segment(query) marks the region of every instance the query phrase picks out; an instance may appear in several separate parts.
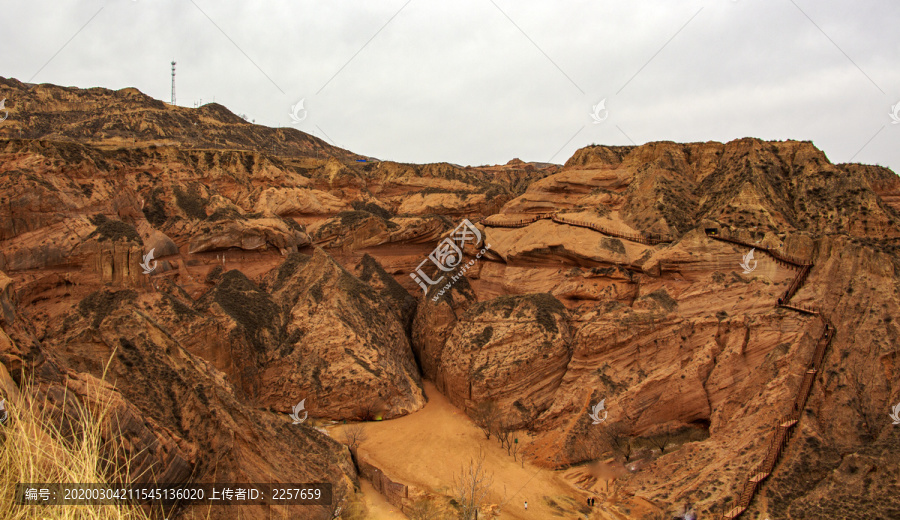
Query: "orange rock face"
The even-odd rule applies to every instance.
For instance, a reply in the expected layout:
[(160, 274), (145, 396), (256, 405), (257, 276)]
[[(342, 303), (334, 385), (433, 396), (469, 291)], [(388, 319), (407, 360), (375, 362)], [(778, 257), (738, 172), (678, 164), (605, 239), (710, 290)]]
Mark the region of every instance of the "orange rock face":
[[(96, 387), (112, 400), (121, 431), (134, 448), (155, 444), (136, 464), (173, 480), (285, 482), (329, 481), (343, 497), (358, 487), (357, 470), (348, 450), (309, 425), (354, 419), (391, 419), (414, 413), (425, 405), (422, 378), (432, 380), (449, 401), (473, 417), (482, 403), (494, 403), (505, 426), (531, 435), (524, 452), (531, 461), (553, 469), (598, 458), (618, 458), (619, 487), (669, 513), (689, 500), (706, 518), (732, 509), (752, 470), (763, 462), (780, 419), (796, 413), (790, 442), (744, 514), (780, 518), (895, 518), (900, 506), (891, 486), (900, 479), (895, 427), (888, 414), (900, 398), (898, 361), (900, 182), (892, 171), (876, 166), (833, 164), (809, 142), (742, 139), (726, 143), (650, 143), (637, 147), (586, 146), (561, 166), (512, 160), (505, 165), (472, 167), (370, 161), (297, 131), (252, 126), (217, 104), (191, 109), (164, 105), (133, 89), (89, 91), (1, 79), (10, 117), (0, 128), (0, 337), (1, 389), (21, 384), (21, 374), (34, 378), (47, 396), (67, 388), (87, 403)], [(465, 275), (440, 294), (441, 285), (423, 289), (411, 275), (465, 217), (477, 226), (482, 242), (464, 247)], [(824, 326), (806, 307), (815, 307), (837, 330), (819, 369), (806, 376)], [(814, 264), (786, 307), (775, 304), (800, 272), (777, 255)], [(804, 378), (814, 381), (802, 410), (791, 410)], [(287, 415), (303, 399), (310, 423), (295, 425)], [(301, 518), (321, 518), (333, 511), (310, 507)], [(245, 518), (267, 518), (268, 510), (247, 508)], [(437, 268), (426, 263), (425, 274), (438, 279)], [(603, 400), (602, 421), (591, 418)]]

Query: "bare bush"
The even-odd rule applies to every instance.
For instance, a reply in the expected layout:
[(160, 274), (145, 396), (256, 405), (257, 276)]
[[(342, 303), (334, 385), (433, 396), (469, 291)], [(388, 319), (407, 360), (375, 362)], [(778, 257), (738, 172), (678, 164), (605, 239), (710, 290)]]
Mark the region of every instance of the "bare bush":
[[(513, 432), (513, 437), (510, 452), (514, 460), (518, 460), (516, 458), (521, 445), (518, 441), (516, 432)], [(524, 461), (524, 455), (523, 457), (523, 463)]]
[(605, 446), (599, 429), (595, 428), (590, 428), (586, 434), (578, 436), (575, 440), (572, 448), (574, 457), (579, 460), (592, 461), (600, 458), (603, 453)]
[(512, 441), (513, 437), (513, 433), (511, 429), (505, 424), (499, 424), (497, 428), (495, 433), (501, 445), (501, 447), (506, 449), (508, 454), (510, 454)]
[(468, 465), (463, 467), (455, 479), (454, 485), (455, 497), (460, 507), (462, 520), (475, 520), (476, 512), (486, 500), (492, 482), (492, 476), (484, 469), (484, 454), (480, 453), (478, 457), (470, 459)]
[(520, 447), (517, 436), (517, 431), (508, 423), (504, 422), (500, 422), (497, 426), (495, 433), (501, 445), (501, 447), (506, 449), (508, 455), (512, 455), (515, 461)]
[(357, 415), (361, 421), (367, 421), (380, 420), (382, 416), (388, 408), (383, 402), (377, 399), (372, 400), (368, 400), (359, 404), (357, 411)]
[(334, 488), (331, 505), (327, 507), (327, 518), (337, 520), (363, 520), (368, 518), (368, 512), (363, 499), (362, 494), (340, 486), (334, 486)]
[(494, 401), (485, 401), (478, 405), (473, 412), (472, 418), (475, 423), (482, 431), (485, 435), (486, 439), (490, 439), (491, 435), (495, 432), (498, 424), (500, 414), (499, 410)]
[(345, 426), (342, 431), (342, 437), (345, 444), (353, 451), (354, 451), (364, 442), (369, 438), (364, 424), (360, 423)]
[(627, 427), (619, 423), (615, 423), (608, 425), (600, 430), (600, 436), (602, 444), (605, 448), (622, 457), (625, 463), (629, 462), (634, 450), (632, 439), (628, 434)]
[(670, 430), (665, 432), (661, 432), (656, 435), (651, 436), (648, 440), (653, 446), (657, 447), (660, 451), (660, 455), (665, 453), (665, 449), (672, 441), (674, 435)]
[(449, 518), (443, 511), (442, 512), (434, 500), (424, 499), (420, 499), (415, 502), (406, 513), (410, 520), (444, 520)]

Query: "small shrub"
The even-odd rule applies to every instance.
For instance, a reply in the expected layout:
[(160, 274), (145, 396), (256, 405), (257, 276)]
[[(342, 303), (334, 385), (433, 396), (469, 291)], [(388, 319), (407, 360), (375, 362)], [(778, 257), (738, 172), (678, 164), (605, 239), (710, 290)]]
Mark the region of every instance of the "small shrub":
[(88, 238), (97, 237), (98, 241), (102, 242), (107, 241), (119, 241), (134, 242), (139, 244), (143, 243), (135, 227), (120, 220), (108, 219), (104, 214), (98, 214), (89, 219), (96, 227), (95, 231), (88, 235)]

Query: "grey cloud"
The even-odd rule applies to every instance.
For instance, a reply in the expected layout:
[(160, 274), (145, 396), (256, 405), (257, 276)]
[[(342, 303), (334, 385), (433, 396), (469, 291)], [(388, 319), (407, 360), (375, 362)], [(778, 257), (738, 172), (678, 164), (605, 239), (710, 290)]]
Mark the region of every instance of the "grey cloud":
[[(380, 2), (155, 0), (84, 0), (76, 1), (23, 1), (6, 3), (2, 75), (27, 80), (102, 6), (102, 11), (33, 80), (82, 87), (135, 88), (166, 101), (169, 97), (169, 61), (178, 61), (178, 104), (185, 106), (215, 100), (268, 126), (290, 126), (289, 108), (303, 97), (310, 117), (295, 127), (322, 137), (322, 129), (342, 147), (379, 158), (416, 162), (447, 161), (462, 164), (503, 163), (513, 157), (545, 161), (577, 133), (553, 160), (561, 163), (580, 147), (593, 143), (629, 144), (620, 129), (637, 142), (729, 140), (740, 137), (811, 139), (836, 163), (851, 160), (900, 167), (900, 125), (892, 125), (887, 112), (900, 100), (900, 40), (895, 25), (900, 16), (900, 3), (884, 1), (722, 0), (624, 2), (473, 0), (448, 2), (393, 0)], [(597, 126), (590, 119), (591, 106), (606, 97), (610, 118)]]

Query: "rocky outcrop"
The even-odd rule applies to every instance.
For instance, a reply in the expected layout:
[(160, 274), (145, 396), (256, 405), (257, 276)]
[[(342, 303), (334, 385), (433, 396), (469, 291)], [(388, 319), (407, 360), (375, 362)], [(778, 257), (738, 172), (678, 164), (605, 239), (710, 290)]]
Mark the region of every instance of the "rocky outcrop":
[(178, 247), (173, 240), (164, 233), (154, 228), (145, 220), (142, 220), (138, 222), (137, 230), (142, 239), (143, 244), (146, 251), (153, 250), (155, 258), (173, 255), (177, 255), (179, 251)]
[[(296, 483), (330, 478), (337, 488), (346, 488), (355, 478), (354, 470), (341, 446), (312, 428), (292, 425), (286, 417), (263, 411), (238, 399), (226, 376), (208, 363), (192, 354), (136, 307), (135, 293), (121, 292), (92, 295), (80, 308), (80, 313), (65, 320), (65, 330), (56, 336), (65, 339), (65, 348), (56, 347), (52, 356), (63, 359), (66, 370), (100, 376), (105, 370), (106, 378), (133, 407), (114, 407), (118, 420), (111, 434), (128, 440), (139, 462), (172, 481), (181, 481), (191, 474), (200, 482), (244, 481), (261, 482), (274, 475)], [(146, 455), (137, 452), (148, 448), (140, 440), (147, 439), (151, 431), (160, 441), (159, 447), (151, 443)], [(215, 511), (210, 518), (229, 518), (233, 511)], [(109, 366), (93, 362), (99, 356), (106, 358)], [(272, 453), (290, 453), (291, 457), (273, 457)], [(81, 386), (70, 384), (74, 389), (87, 388), (88, 382)]]
[(350, 209), (347, 203), (339, 198), (321, 190), (298, 188), (268, 188), (261, 193), (255, 207), (255, 211), (266, 214), (272, 214), (282, 216), (296, 214), (322, 214), (335, 213)]
[(487, 195), (479, 193), (457, 192), (426, 192), (422, 191), (405, 199), (398, 209), (399, 213), (416, 215), (425, 214), (462, 214), (466, 215), (492, 212), (499, 208), (499, 205), (491, 206), (487, 205)]
[[(15, 413), (21, 413), (29, 400), (42, 403), (42, 414), (77, 423), (87, 410), (102, 422), (100, 432), (114, 464), (128, 461), (129, 476), (139, 482), (216, 482), (231, 481), (262, 482), (276, 476), (286, 482), (322, 481), (323, 475), (341, 494), (356, 485), (356, 473), (345, 449), (311, 427), (291, 425), (286, 417), (266, 412), (240, 400), (224, 374), (191, 353), (146, 314), (151, 309), (141, 304), (134, 289), (93, 293), (71, 313), (50, 318), (53, 341), (37, 341), (16, 316), (15, 302), (2, 298), (4, 314), (0, 323), (0, 390)], [(220, 519), (231, 518), (235, 510), (227, 508), (202, 509), (205, 518)], [(325, 515), (323, 506), (309, 509), (310, 519)], [(3, 276), (1, 295), (6, 295), (11, 286)], [(256, 508), (247, 508), (250, 516), (268, 514)], [(272, 453), (290, 453), (292, 457), (272, 457)], [(31, 378), (27, 386), (23, 376)]]
[(565, 307), (549, 294), (503, 297), (471, 306), (457, 321), (443, 346), (431, 362), (437, 366), (435, 379), (441, 384), (440, 388), (450, 401), (463, 409), (472, 410), (482, 403), (490, 401), (506, 412), (505, 423), (511, 427), (523, 427), (535, 419), (551, 405), (553, 394), (560, 384), (572, 354), (571, 333), (569, 329)]
[(417, 244), (436, 240), (451, 226), (449, 221), (436, 216), (418, 217), (392, 217), (363, 210), (356, 210), (343, 212), (310, 226), (309, 233), (311, 239), (317, 246), (355, 250), (390, 244)]
[[(388, 418), (413, 412), (424, 404), (421, 382), (406, 335), (410, 299), (396, 299), (398, 286), (386, 285), (384, 281), (371, 287), (344, 269), (322, 250), (315, 250), (312, 255), (292, 253), (259, 286), (236, 269), (219, 275), (212, 289), (196, 302), (175, 286), (163, 284), (155, 312), (161, 320), (191, 352), (208, 360), (226, 375), (237, 391), (260, 406), (287, 413), (302, 399), (311, 416), (333, 419), (354, 419), (375, 415)], [(367, 278), (372, 270), (381, 270), (380, 266), (368, 264)]]
[(792, 141), (765, 143), (751, 138), (726, 143), (652, 143), (639, 147), (591, 146), (578, 151), (567, 163), (563, 170), (531, 184), (526, 192), (506, 205), (500, 213), (514, 213), (586, 209), (631, 228), (664, 235), (680, 234), (692, 228), (702, 219), (712, 218), (728, 226), (784, 233), (789, 230), (823, 232), (827, 230), (846, 232), (859, 236), (898, 236), (900, 223), (891, 202), (897, 189), (896, 180), (878, 170), (861, 175), (859, 165), (831, 165), (824, 155), (809, 142)]
[(476, 302), (477, 298), (467, 279), (463, 277), (436, 301), (432, 299), (438, 293), (438, 287), (432, 287), (423, 299), (419, 300), (412, 328), (412, 345), (424, 377), (436, 382), (439, 389), (445, 386), (441, 377), (441, 361), (447, 339), (454, 329), (460, 317), (468, 307)]
[(248, 219), (236, 218), (232, 220), (212, 223), (201, 223), (194, 233), (188, 249), (188, 253), (197, 253), (235, 248), (245, 250), (259, 250), (273, 247), (285, 253), (290, 252), (296, 252), (298, 247), (303, 247), (310, 243), (309, 238), (303, 230), (297, 225), (291, 226), (289, 222), (276, 218), (264, 218)]
[(5, 324), (11, 324), (15, 319), (15, 304), (16, 296), (13, 284), (13, 280), (0, 270), (0, 319), (0, 325)]
[(386, 302), (395, 313), (408, 331), (415, 314), (417, 301), (372, 257), (367, 253), (355, 267), (353, 272), (359, 279), (377, 292)]
[(111, 241), (106, 243), (98, 242), (87, 244), (81, 249), (93, 258), (93, 267), (99, 274), (101, 281), (116, 285), (121, 285), (134, 287), (146, 285), (146, 277), (140, 265), (143, 260), (144, 250), (140, 245), (129, 242), (119, 242)]
[[(133, 88), (111, 90), (102, 88), (82, 89), (45, 84), (31, 85), (12, 79), (0, 78), (0, 83), (8, 99), (6, 106), (10, 115), (0, 135), (30, 139), (40, 139), (88, 141), (109, 146), (119, 146), (147, 143), (198, 148), (262, 149), (272, 151), (272, 155), (295, 157), (333, 156), (354, 160), (360, 156), (333, 146), (320, 139), (292, 128), (271, 128), (249, 123), (219, 104), (209, 103), (195, 109), (170, 105), (150, 97)], [(44, 124), (48, 120), (54, 121), (53, 125)]]
[(425, 399), (419, 375), (400, 314), (392, 310), (397, 308), (377, 292), (347, 271), (319, 248), (311, 255), (292, 255), (267, 280), (271, 288), (273, 300), (286, 311), (285, 338), (276, 355), (272, 355), (262, 375), (263, 380), (279, 381), (260, 395), (260, 399), (287, 408), (295, 403), (295, 395), (310, 395), (310, 411), (335, 419), (362, 418), (372, 415), (390, 418), (410, 413), (424, 406)]

